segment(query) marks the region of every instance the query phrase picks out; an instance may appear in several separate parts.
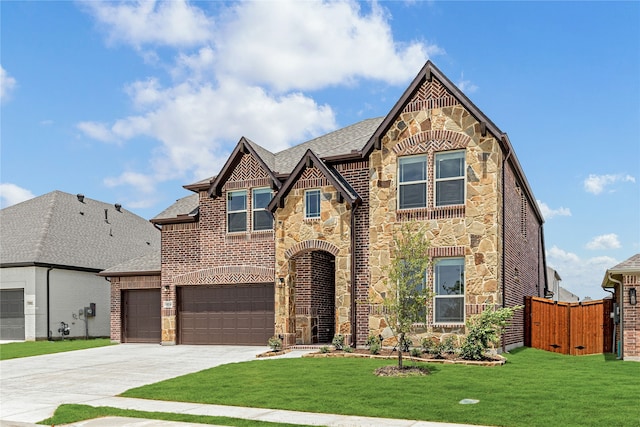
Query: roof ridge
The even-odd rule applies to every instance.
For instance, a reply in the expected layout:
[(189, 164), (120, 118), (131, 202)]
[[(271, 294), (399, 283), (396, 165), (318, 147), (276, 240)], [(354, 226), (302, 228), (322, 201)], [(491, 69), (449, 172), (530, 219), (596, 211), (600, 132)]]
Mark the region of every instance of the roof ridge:
[(37, 262), (41, 257), (45, 242), (49, 234), (51, 222), (53, 217), (53, 213), (57, 199), (61, 192), (58, 190), (54, 190), (52, 193), (52, 197), (51, 201), (47, 207), (47, 210), (44, 217), (44, 221), (42, 227), (40, 231), (40, 236), (37, 242), (36, 241), (34, 259)]

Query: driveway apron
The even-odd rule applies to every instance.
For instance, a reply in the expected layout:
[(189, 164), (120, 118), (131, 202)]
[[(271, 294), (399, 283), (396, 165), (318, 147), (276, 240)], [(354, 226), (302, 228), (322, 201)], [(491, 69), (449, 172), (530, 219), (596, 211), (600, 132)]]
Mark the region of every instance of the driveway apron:
[(82, 403), (89, 404), (93, 401), (117, 395), (129, 389), (228, 363), (255, 360), (257, 354), (266, 351), (268, 347), (242, 346), (162, 346), (154, 344), (122, 344), (111, 346), (54, 354), (0, 361), (0, 420), (36, 422), (51, 416), (59, 404), (67, 403)]

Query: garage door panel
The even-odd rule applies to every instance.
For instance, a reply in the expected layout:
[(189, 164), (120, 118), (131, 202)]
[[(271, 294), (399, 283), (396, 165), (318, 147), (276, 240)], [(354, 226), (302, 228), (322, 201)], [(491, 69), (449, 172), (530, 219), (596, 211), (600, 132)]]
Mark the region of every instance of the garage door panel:
[[(183, 344), (225, 344), (264, 345), (273, 334), (274, 322), (274, 288), (272, 284), (247, 285), (195, 286), (179, 288), (179, 341)], [(206, 319), (205, 326), (199, 322), (194, 324), (194, 319)], [(201, 304), (192, 304), (198, 300)]]
[(161, 339), (161, 298), (159, 289), (146, 289), (144, 290), (129, 290), (123, 291), (124, 311), (124, 342), (158, 343)]
[(0, 339), (7, 340), (25, 340), (24, 302), (24, 289), (6, 289), (0, 291)]

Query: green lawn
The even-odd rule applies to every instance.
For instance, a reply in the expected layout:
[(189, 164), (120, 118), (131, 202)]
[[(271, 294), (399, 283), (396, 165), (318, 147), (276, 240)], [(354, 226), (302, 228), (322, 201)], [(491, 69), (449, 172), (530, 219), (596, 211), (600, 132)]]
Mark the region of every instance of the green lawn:
[[(568, 356), (522, 347), (507, 355), (508, 364), (498, 367), (431, 364), (432, 375), (422, 377), (378, 377), (373, 374), (375, 368), (396, 362), (383, 360), (326, 358), (279, 359), (230, 364), (126, 391), (123, 396), (130, 397), (329, 413), (501, 426), (640, 426), (640, 410), (637, 402), (640, 391), (640, 363), (617, 361), (612, 355)], [(481, 400), (477, 405), (460, 405), (459, 401), (466, 398)]]
[(71, 351), (111, 345), (110, 339), (91, 339), (89, 340), (76, 340), (54, 341), (36, 341), (9, 343), (0, 345), (0, 360), (4, 360), (16, 358)]
[(67, 424), (89, 419), (109, 416), (126, 417), (196, 423), (215, 425), (246, 427), (292, 427), (297, 426), (292, 424), (275, 423), (217, 416), (206, 416), (183, 414), (129, 410), (110, 407), (94, 407), (86, 405), (72, 404), (60, 405), (52, 417), (39, 422), (39, 424), (50, 425), (56, 425)]

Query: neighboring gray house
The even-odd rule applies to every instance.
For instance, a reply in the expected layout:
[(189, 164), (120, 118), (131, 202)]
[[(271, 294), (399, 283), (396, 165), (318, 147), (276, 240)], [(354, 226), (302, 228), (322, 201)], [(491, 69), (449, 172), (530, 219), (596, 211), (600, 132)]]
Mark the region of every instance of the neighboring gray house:
[(561, 280), (562, 280), (557, 271), (550, 267), (547, 268), (548, 291), (550, 291), (550, 296), (551, 300), (558, 302), (579, 302), (579, 297), (561, 286), (560, 285)]
[[(61, 337), (59, 330), (61, 322), (68, 324), (70, 334), (66, 337), (109, 336), (110, 326), (110, 284), (96, 273), (112, 266), (143, 255), (160, 250), (160, 232), (148, 221), (124, 209), (118, 204), (113, 205), (59, 191), (58, 190), (0, 210), (0, 300), (1, 304), (0, 339), (35, 340)], [(84, 307), (92, 307), (91, 303), (95, 304), (94, 313), (87, 313)]]

